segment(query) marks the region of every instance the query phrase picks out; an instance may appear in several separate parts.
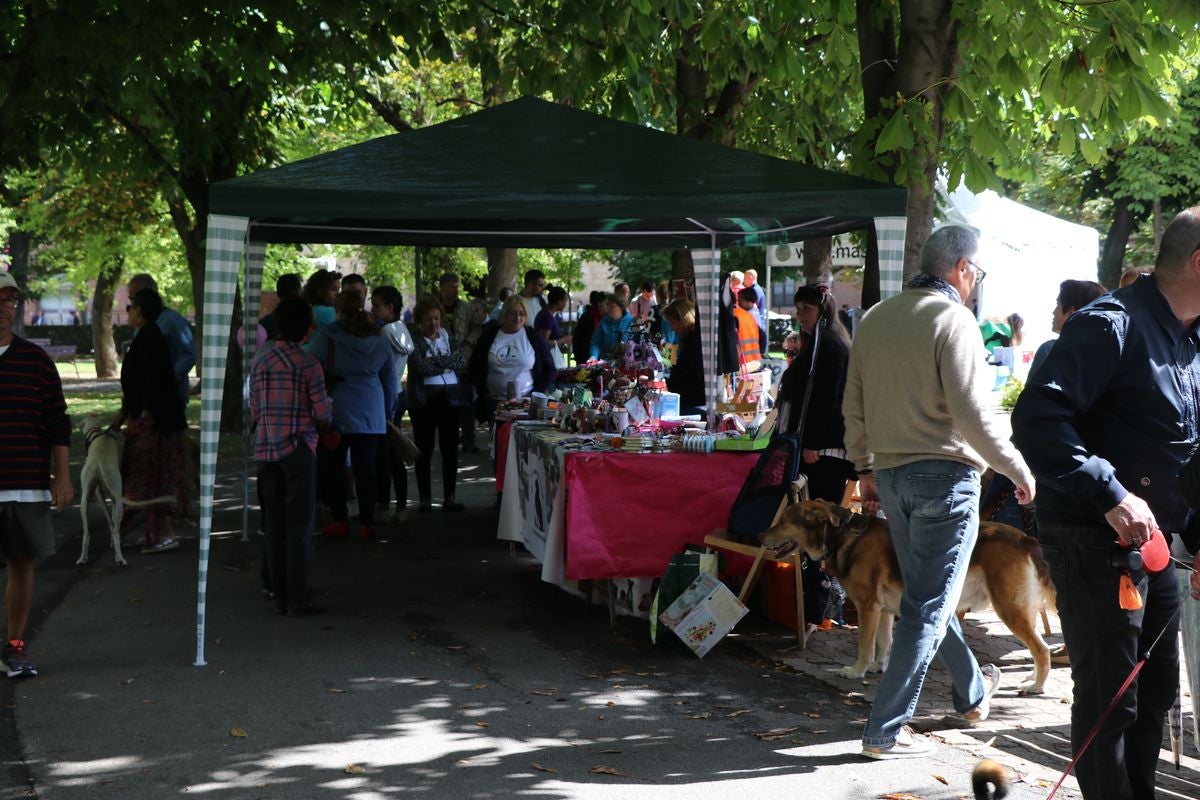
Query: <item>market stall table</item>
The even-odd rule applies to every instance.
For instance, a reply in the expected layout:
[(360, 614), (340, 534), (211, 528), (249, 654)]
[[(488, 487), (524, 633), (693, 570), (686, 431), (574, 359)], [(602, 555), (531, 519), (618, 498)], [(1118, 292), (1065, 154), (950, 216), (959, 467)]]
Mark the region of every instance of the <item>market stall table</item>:
[(662, 574), (671, 558), (689, 543), (702, 546), (706, 535), (726, 525), (729, 511), (757, 456), (752, 453), (638, 453), (592, 449), (586, 437), (560, 432), (543, 423), (519, 422), (510, 425), (498, 538), (521, 543), (542, 565), (542, 579), (578, 592), (580, 581), (611, 580), (617, 585), (617, 611), (645, 616), (650, 605), (652, 582)]

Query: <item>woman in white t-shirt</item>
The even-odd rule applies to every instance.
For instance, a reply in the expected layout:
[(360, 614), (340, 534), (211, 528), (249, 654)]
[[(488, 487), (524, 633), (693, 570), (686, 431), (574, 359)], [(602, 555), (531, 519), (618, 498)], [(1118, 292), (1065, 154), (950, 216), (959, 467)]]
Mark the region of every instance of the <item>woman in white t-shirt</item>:
[(554, 373), (553, 359), (545, 337), (537, 333), (529, 326), (528, 313), (520, 297), (512, 297), (503, 304), (498, 324), (486, 328), (472, 354), (470, 365), (470, 373), (474, 384), (484, 398), (489, 414), (494, 411), (497, 402), (505, 399), (526, 397), (533, 391), (546, 391), (553, 379)]
[(459, 343), (451, 339), (446, 330), (441, 327), (441, 306), (436, 299), (428, 298), (419, 301), (414, 310), (414, 348), (408, 360), (407, 393), (415, 440), (421, 454), (415, 466), (419, 495), (419, 513), (432, 510), (431, 465), (435, 440), (441, 452), (445, 511), (460, 512), (464, 510), (463, 505), (455, 500), (459, 420), (466, 401), (456, 374), (465, 367), (465, 362)]

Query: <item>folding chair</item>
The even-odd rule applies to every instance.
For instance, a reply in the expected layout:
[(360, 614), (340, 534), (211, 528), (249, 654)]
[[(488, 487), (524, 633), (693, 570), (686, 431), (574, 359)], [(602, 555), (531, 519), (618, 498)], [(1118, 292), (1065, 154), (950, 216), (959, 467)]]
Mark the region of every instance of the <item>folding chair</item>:
[[(772, 549), (759, 545), (745, 543), (731, 538), (727, 530), (719, 529), (706, 536), (704, 541), (705, 545), (714, 549), (752, 557), (754, 561), (738, 595), (738, 600), (744, 604), (757, 583), (766, 562), (789, 564), (793, 570), (796, 599), (797, 637), (800, 649), (804, 649), (806, 645), (806, 628), (803, 605), (804, 597), (801, 563), (802, 553), (796, 549), (780, 558)], [(776, 523), (789, 505), (809, 498), (806, 477), (802, 474), (792, 484), (786, 497), (781, 501), (772, 524)]]

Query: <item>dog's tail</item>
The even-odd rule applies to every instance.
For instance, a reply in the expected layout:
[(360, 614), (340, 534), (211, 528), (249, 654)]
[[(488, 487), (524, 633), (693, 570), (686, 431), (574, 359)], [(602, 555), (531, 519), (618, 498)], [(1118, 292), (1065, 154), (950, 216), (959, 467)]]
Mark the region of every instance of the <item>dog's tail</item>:
[(990, 759), (983, 759), (975, 768), (972, 774), (972, 787), (976, 800), (1002, 800), (1008, 793), (1009, 782), (1008, 771), (1004, 766)]
[(135, 508), (139, 508), (159, 504), (172, 503), (177, 501), (176, 495), (167, 495), (150, 499), (142, 500), (135, 500), (127, 498), (122, 498), (122, 502), (126, 507)]

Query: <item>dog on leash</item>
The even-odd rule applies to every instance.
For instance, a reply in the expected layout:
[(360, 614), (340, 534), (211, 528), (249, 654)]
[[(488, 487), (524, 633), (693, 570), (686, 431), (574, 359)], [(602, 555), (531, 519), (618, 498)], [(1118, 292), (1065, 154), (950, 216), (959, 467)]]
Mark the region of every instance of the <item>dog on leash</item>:
[[(763, 534), (762, 545), (780, 550), (797, 546), (811, 558), (825, 561), (827, 573), (839, 579), (859, 612), (858, 660), (838, 672), (845, 678), (862, 678), (868, 671), (884, 671), (891, 647), (892, 623), (899, 610), (903, 581), (887, 522), (883, 518), (862, 516), (825, 500), (808, 500), (788, 507), (777, 524)], [(1014, 635), (1031, 651), (1035, 666), (1034, 676), (1021, 687), (1021, 694), (1042, 694), (1050, 669), (1050, 650), (1035, 625), (1041, 608), (1055, 608), (1055, 592), (1037, 541), (1012, 527), (1000, 523), (983, 522), (969, 563), (966, 581), (957, 609), (959, 613), (991, 606)]]
[[(175, 502), (175, 495), (169, 495), (141, 501), (126, 499), (123, 495), (123, 482), (120, 469), (123, 446), (123, 435), (117, 430), (108, 428), (96, 419), (88, 417), (83, 420), (81, 427), (85, 442), (86, 456), (81, 475), (81, 495), (80, 504), (82, 523), (82, 548), (77, 564), (81, 565), (87, 563), (90, 540), (88, 513), (88, 503), (93, 494), (98, 494), (110, 529), (115, 561), (119, 566), (127, 563), (122, 552), (120, 530), (125, 506), (139, 508), (159, 504)], [(113, 510), (110, 515), (106, 499), (112, 502)]]
[(982, 759), (972, 772), (972, 783), (973, 793), (976, 800), (1002, 800), (1008, 795), (1009, 783), (1008, 770), (996, 761), (989, 759)]

